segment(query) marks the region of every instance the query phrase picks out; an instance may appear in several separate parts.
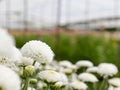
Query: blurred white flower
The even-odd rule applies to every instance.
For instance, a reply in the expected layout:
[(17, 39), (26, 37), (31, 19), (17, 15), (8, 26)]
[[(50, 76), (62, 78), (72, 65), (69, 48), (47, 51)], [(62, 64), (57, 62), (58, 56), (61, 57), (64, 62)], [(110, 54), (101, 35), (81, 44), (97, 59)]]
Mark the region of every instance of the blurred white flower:
[(78, 79), (83, 81), (84, 82), (92, 82), (93, 83), (98, 82), (98, 80), (96, 76), (90, 73), (82, 73), (78, 75)]
[(108, 88), (108, 90), (120, 90), (120, 87), (115, 87), (110, 85)]
[(13, 36), (9, 34), (7, 30), (0, 28), (0, 43), (4, 44), (5, 46), (5, 44), (15, 46), (15, 41)]
[(114, 87), (110, 85), (108, 88), (108, 90), (114, 90)]
[(115, 87), (114, 90), (120, 90), (120, 87)]
[(7, 67), (0, 65), (0, 89), (3, 90), (21, 90), (20, 87), (20, 79), (18, 75), (13, 71)]
[(56, 70), (56, 68), (55, 67), (48, 64), (45, 66), (46, 71), (47, 70)]
[(91, 61), (85, 60), (79, 60), (76, 64), (76, 65), (78, 68), (83, 67), (93, 67), (93, 63)]
[(65, 68), (71, 68), (72, 67), (72, 63), (70, 61), (64, 60), (65, 61), (61, 61), (60, 60), (59, 65)]
[(37, 85), (39, 89), (41, 89), (48, 86), (47, 85), (47, 84), (41, 81), (39, 81)]
[(61, 80), (61, 76), (58, 72), (51, 70), (44, 70), (46, 71), (42, 71), (38, 74), (40, 79), (44, 81), (47, 81), (49, 83), (53, 83), (57, 82)]
[(68, 75), (72, 74), (72, 69), (70, 68), (62, 68), (61, 66), (60, 71), (60, 72), (64, 73)]
[(18, 62), (21, 60), (22, 56), (22, 55), (19, 49), (15, 47), (13, 47), (13, 53), (11, 57), (11, 61)]
[(111, 78), (113, 79), (109, 79), (108, 82), (109, 84), (116, 87), (120, 87), (120, 78)]
[(45, 43), (41, 41), (34, 40), (32, 41), (27, 42), (21, 49), (21, 52), (24, 57), (29, 57), (33, 59), (38, 61), (39, 62), (44, 64), (52, 62), (54, 55), (54, 54), (50, 47)]
[(0, 57), (3, 58), (11, 58), (11, 56), (12, 56), (14, 51), (13, 48), (15, 45), (14, 38), (6, 31), (8, 30), (0, 29)]
[(60, 81), (57, 82), (53, 85), (57, 88), (59, 88), (66, 85), (62, 82)]
[(28, 90), (37, 90), (35, 88), (29, 87), (28, 86)]
[(71, 81), (73, 81), (77, 80), (77, 74), (76, 73), (72, 73), (71, 76)]
[(59, 73), (61, 78), (59, 81), (63, 82), (64, 85), (68, 84), (68, 80), (67, 76), (63, 73)]
[(88, 87), (84, 82), (78, 81), (74, 81), (70, 84), (70, 88), (71, 87), (76, 90), (87, 90), (87, 86)]
[(117, 74), (118, 70), (118, 69), (114, 64), (106, 63), (101, 63), (98, 67), (98, 74), (99, 74), (105, 78), (105, 77), (112, 76), (116, 74)]
[(91, 73), (89, 72), (93, 73), (97, 73), (98, 71), (98, 67), (90, 67), (85, 71), (87, 72)]
[(25, 57), (21, 57), (21, 60), (18, 62), (16, 63), (19, 65), (27, 66), (28, 65), (32, 65), (34, 61), (33, 59)]

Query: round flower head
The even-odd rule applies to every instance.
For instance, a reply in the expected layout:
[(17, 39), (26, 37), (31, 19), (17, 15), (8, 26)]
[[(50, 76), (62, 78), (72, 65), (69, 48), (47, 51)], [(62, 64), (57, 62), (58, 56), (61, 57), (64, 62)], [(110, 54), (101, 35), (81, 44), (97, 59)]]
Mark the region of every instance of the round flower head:
[(92, 74), (88, 73), (83, 73), (79, 75), (78, 74), (78, 79), (83, 81), (84, 82), (92, 82), (93, 83), (98, 82), (98, 79), (96, 78), (97, 77)]
[(107, 63), (103, 63), (99, 65), (98, 68), (98, 74), (99, 74), (105, 78), (105, 77), (112, 76), (116, 74), (117, 74), (118, 70), (116, 66), (113, 64)]
[(78, 90), (87, 90), (87, 86), (88, 87), (84, 82), (78, 81), (73, 81), (70, 85), (73, 89)]
[(17, 74), (13, 71), (7, 67), (0, 65), (0, 90), (21, 90), (20, 87), (20, 80)]
[(120, 87), (120, 78), (113, 78), (109, 80), (108, 79), (108, 83), (113, 86), (118, 87)]
[(90, 61), (86, 60), (81, 60), (77, 62), (76, 65), (78, 68), (83, 67), (92, 67), (93, 65), (94, 64)]
[(32, 40), (34, 41), (30, 41), (25, 44), (21, 49), (21, 52), (24, 57), (29, 57), (39, 62), (44, 64), (49, 63), (53, 60), (54, 54), (50, 47), (45, 43), (41, 41), (40, 41)]
[(71, 68), (72, 67), (72, 63), (66, 60), (65, 61), (61, 61), (60, 60), (59, 65), (65, 68)]
[(89, 68), (85, 71), (91, 73), (89, 72), (94, 73), (98, 72), (98, 68), (96, 67), (91, 67)]
[(46, 71), (42, 71), (39, 73), (39, 77), (40, 79), (49, 83), (54, 83), (61, 80), (61, 76), (58, 72), (51, 70), (44, 70)]

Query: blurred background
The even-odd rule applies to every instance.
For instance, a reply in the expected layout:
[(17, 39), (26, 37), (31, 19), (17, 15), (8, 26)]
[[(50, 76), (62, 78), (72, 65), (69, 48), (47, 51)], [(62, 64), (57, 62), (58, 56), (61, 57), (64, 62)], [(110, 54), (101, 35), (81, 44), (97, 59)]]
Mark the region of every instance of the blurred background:
[(93, 61), (95, 65), (96, 65), (102, 62), (108, 62), (113, 63), (120, 67), (119, 63), (120, 61), (120, 9), (120, 0), (0, 0), (0, 26), (3, 28), (7, 29), (10, 33), (14, 35), (16, 40), (16, 47), (21, 48), (27, 41), (32, 40), (41, 40), (45, 42), (49, 45), (50, 45), (56, 56), (55, 57), (56, 60), (69, 60), (75, 63), (76, 61), (81, 59)]

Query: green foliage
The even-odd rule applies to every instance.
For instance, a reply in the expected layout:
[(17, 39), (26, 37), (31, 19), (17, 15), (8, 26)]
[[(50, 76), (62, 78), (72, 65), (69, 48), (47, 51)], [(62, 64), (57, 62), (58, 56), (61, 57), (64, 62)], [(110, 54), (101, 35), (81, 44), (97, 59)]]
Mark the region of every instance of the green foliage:
[(107, 39), (103, 36), (96, 36), (89, 34), (91, 35), (70, 35), (61, 33), (59, 36), (59, 42), (57, 48), (56, 47), (57, 43), (56, 42), (56, 36), (54, 35), (43, 35), (39, 36), (35, 35), (26, 35), (28, 36), (22, 35), (16, 36), (16, 44), (18, 48), (22, 47), (24, 43), (30, 40), (35, 40), (35, 39), (39, 40), (39, 39), (47, 43), (52, 49), (55, 53), (56, 55), (55, 59), (60, 60), (69, 60), (73, 62), (74, 63), (79, 60), (83, 59), (86, 60), (90, 60), (96, 65), (102, 62), (109, 62), (118, 65), (118, 46), (117, 42), (113, 39), (112, 38), (108, 39)]

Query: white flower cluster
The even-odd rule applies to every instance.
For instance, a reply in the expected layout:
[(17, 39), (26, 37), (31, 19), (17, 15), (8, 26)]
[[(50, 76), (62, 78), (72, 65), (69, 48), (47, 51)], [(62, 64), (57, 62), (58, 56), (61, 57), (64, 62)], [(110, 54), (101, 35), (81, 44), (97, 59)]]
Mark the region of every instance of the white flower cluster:
[[(93, 88), (90, 90), (107, 90), (103, 88), (103, 84), (108, 83), (105, 85), (109, 85), (110, 86), (106, 88), (109, 90), (120, 90), (120, 78), (118, 77), (112, 77), (118, 73), (118, 69), (117, 68), (114, 64), (108, 63), (102, 63), (97, 66), (94, 66), (94, 65), (91, 61), (87, 60), (80, 60), (74, 64), (72, 63), (68, 60), (63, 60), (59, 62), (55, 61), (54, 58), (54, 54), (50, 47), (45, 43), (41, 41), (33, 40), (26, 43), (21, 49), (17, 49), (15, 45), (14, 39), (11, 35), (10, 36), (6, 30), (0, 29), (0, 90), (88, 90), (86, 89)], [(102, 85), (96, 85), (99, 81)]]

